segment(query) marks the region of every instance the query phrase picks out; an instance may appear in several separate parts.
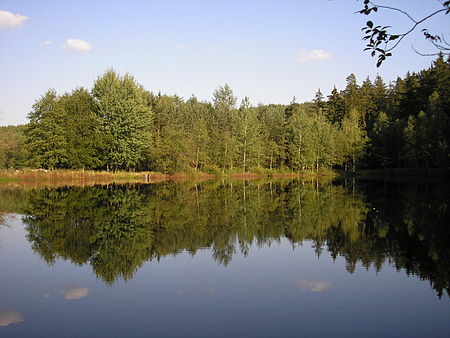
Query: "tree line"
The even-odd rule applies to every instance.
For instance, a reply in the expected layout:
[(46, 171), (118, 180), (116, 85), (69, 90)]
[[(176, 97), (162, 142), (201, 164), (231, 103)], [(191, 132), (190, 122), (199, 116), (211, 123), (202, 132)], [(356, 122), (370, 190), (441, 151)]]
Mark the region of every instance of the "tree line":
[(118, 170), (152, 170), (168, 173), (201, 171), (216, 174), (227, 172), (299, 171), (338, 168), (354, 171), (358, 168), (449, 168), (450, 120), (450, 61), (440, 55), (428, 69), (398, 77), (395, 82), (386, 84), (379, 75), (373, 81), (367, 78), (359, 85), (353, 73), (347, 77), (346, 87), (340, 91), (335, 87), (326, 98), (319, 89), (311, 102), (288, 104), (252, 105), (247, 96), (239, 103), (228, 84), (214, 90), (212, 102), (200, 101), (194, 96), (187, 99), (147, 91), (129, 74), (122, 76), (110, 68), (96, 80), (91, 90), (80, 88), (61, 95), (50, 89), (37, 100), (28, 116), (29, 122), (26, 126), (0, 127), (0, 168), (20, 168)]

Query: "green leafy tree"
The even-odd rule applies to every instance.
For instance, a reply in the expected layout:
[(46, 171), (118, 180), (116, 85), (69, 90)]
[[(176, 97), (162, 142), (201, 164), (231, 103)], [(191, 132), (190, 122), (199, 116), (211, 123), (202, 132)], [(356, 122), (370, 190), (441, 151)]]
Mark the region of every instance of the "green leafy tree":
[(242, 159), (242, 168), (244, 173), (250, 167), (260, 164), (260, 125), (256, 115), (256, 110), (250, 106), (250, 102), (248, 97), (245, 97), (242, 101), (241, 106), (237, 113), (237, 137), (240, 147), (239, 152)]
[(33, 105), (33, 109), (28, 115), (29, 122), (25, 134), (26, 138), (25, 145), (28, 154), (30, 155), (28, 165), (35, 168), (43, 168), (50, 169), (63, 168), (67, 167), (68, 162), (66, 137), (65, 133), (66, 117), (63, 107), (60, 102), (59, 98), (54, 90), (50, 89)]
[(104, 161), (106, 169), (115, 171), (121, 169), (135, 169), (143, 158), (145, 148), (150, 144), (150, 129), (152, 121), (152, 112), (146, 101), (146, 95), (144, 90), (130, 75), (120, 76), (113, 70), (111, 69), (107, 71), (95, 81), (92, 93), (96, 107), (95, 111), (99, 121), (99, 130), (102, 136), (101, 148), (102, 161)]
[(186, 170), (188, 166), (186, 153), (188, 148), (186, 132), (184, 130), (180, 118), (183, 111), (183, 104), (182, 99), (176, 96), (159, 95), (155, 98), (153, 107), (154, 117), (154, 123), (152, 149), (150, 152), (151, 160), (151, 168), (160, 171), (174, 173), (174, 172)]
[(26, 160), (25, 154), (24, 141), (25, 138), (24, 133), (26, 126), (22, 125), (17, 126), (0, 126), (0, 168), (21, 168)]
[(285, 140), (286, 136), (285, 123), (285, 111), (286, 107), (282, 105), (277, 105), (271, 104), (266, 106), (260, 104), (257, 108), (257, 116), (260, 123), (262, 139), (261, 156), (261, 165), (272, 170), (272, 169), (281, 167), (285, 162)]
[(209, 133), (211, 142), (210, 155), (215, 163), (222, 168), (223, 173), (227, 168), (231, 170), (236, 166), (236, 161), (238, 158), (238, 143), (236, 130), (237, 122), (236, 104), (237, 100), (229, 86), (226, 83), (224, 86), (220, 86), (215, 90), (213, 95), (214, 111), (208, 122), (209, 126)]
[(352, 171), (354, 172), (356, 171), (357, 161), (363, 156), (365, 148), (367, 141), (366, 133), (361, 126), (360, 114), (353, 108), (350, 112), (349, 116), (345, 118), (342, 122), (342, 134), (345, 141), (344, 146), (344, 153), (347, 161), (351, 163)]
[(66, 123), (64, 127), (65, 131), (67, 158), (67, 166), (76, 169), (94, 169), (102, 167), (103, 165), (100, 159), (102, 157), (99, 153), (99, 149), (101, 144), (101, 136), (99, 130), (99, 121), (95, 111), (95, 104), (93, 99), (85, 88), (77, 88), (72, 93), (61, 96), (60, 103), (64, 111)]
[(187, 153), (189, 165), (197, 171), (210, 163), (210, 160), (207, 151), (207, 146), (210, 142), (208, 132), (208, 126), (207, 119), (211, 112), (212, 108), (210, 104), (203, 102), (199, 102), (194, 96), (187, 100), (184, 106), (181, 122), (186, 133), (187, 137), (186, 144), (187, 142), (188, 148)]
[(308, 169), (313, 169), (316, 162), (316, 142), (315, 138), (316, 134), (313, 129), (314, 127), (312, 119), (303, 111), (301, 111), (293, 116), (289, 121), (288, 128), (288, 145), (289, 163), (291, 168), (298, 171)]

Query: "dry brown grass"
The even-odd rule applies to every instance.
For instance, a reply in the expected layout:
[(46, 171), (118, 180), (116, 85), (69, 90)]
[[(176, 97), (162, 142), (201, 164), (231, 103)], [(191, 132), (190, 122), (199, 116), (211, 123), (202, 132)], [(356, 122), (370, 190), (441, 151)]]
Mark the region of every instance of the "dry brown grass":
[[(68, 185), (82, 185), (107, 184), (115, 182), (144, 183), (157, 183), (167, 181), (185, 181), (189, 180), (202, 181), (213, 179), (218, 177), (216, 175), (199, 172), (195, 173), (185, 173), (165, 174), (157, 172), (110, 172), (106, 171), (66, 170), (23, 169), (25, 170), (0, 170), (0, 184), (3, 186), (16, 186), (18, 185), (31, 187), (48, 186), (54, 187)], [(271, 177), (279, 179), (299, 177), (306, 178), (333, 177), (334, 173), (332, 171), (324, 173), (309, 172), (305, 173), (274, 173), (270, 175), (250, 172), (242, 173), (228, 173), (220, 177), (227, 179), (253, 180)]]

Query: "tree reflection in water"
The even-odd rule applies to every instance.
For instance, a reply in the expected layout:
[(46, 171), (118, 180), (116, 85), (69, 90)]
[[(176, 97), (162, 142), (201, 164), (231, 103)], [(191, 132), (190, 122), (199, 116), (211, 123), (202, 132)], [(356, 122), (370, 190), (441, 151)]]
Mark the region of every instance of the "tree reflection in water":
[(4, 189), (1, 193), (20, 206), (18, 212), (23, 214), (32, 248), (50, 265), (59, 257), (79, 265), (90, 264), (96, 275), (110, 285), (119, 279), (129, 280), (144, 262), (185, 251), (193, 255), (200, 249), (210, 248), (214, 259), (220, 264), (229, 265), (236, 251), (247, 255), (252, 244), (264, 246), (287, 237), (294, 245), (310, 240), (318, 256), (327, 249), (334, 258), (342, 256), (346, 259), (348, 272), (353, 273), (358, 262), (367, 268), (374, 267), (378, 272), (386, 262), (429, 281), (440, 297), (449, 290), (450, 272), (450, 238), (448, 208), (448, 188), (441, 184), (418, 184), (358, 182), (356, 189), (347, 187), (343, 183), (317, 182), (304, 182), (296, 180), (275, 181), (214, 181), (198, 183), (163, 183), (152, 185), (139, 184), (49, 188), (18, 191)]

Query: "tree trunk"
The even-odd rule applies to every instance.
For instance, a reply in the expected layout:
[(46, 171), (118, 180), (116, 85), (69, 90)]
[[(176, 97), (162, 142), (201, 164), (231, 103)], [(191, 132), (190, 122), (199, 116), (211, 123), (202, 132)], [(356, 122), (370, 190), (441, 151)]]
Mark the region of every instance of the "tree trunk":
[[(197, 209), (199, 207), (199, 203), (198, 190), (197, 184), (195, 184), (196, 198)], [(198, 209), (197, 210), (198, 212)]]
[(222, 172), (223, 175), (224, 173), (226, 164), (227, 150), (227, 142), (225, 145), (224, 158)]
[(196, 163), (195, 168), (196, 172), (198, 170), (199, 158), (199, 147), (197, 146), (196, 159)]
[(246, 147), (247, 141), (244, 141), (244, 147), (243, 162), (243, 173), (247, 172), (246, 171)]

